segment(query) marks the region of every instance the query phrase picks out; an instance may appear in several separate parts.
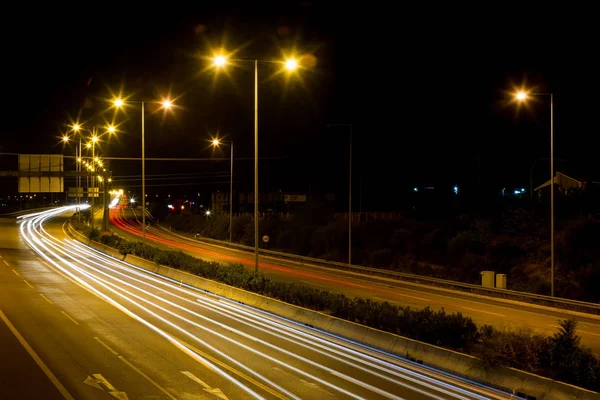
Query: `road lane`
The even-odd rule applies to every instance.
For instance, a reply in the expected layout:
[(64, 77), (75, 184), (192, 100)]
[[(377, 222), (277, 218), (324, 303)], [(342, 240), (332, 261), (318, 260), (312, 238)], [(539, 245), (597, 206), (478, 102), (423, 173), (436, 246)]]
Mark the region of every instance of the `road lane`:
[[(527, 330), (548, 335), (552, 335), (557, 330), (558, 320), (573, 318), (579, 321), (578, 332), (582, 339), (580, 343), (590, 348), (596, 354), (600, 354), (600, 317), (591, 316), (587, 317), (574, 316), (558, 309), (542, 309), (533, 307), (526, 303), (505, 303), (490, 297), (480, 296), (387, 278), (317, 266), (303, 265), (285, 260), (261, 256), (260, 269), (266, 274), (277, 280), (302, 283), (312, 287), (345, 294), (350, 297), (364, 297), (379, 301), (387, 301), (391, 303), (418, 308), (429, 306), (435, 310), (444, 309), (449, 313), (459, 312), (472, 318), (479, 325), (491, 325), (498, 329)], [(244, 251), (235, 250), (200, 242), (154, 227), (147, 227), (146, 239), (161, 248), (177, 248), (191, 255), (205, 260), (225, 263), (238, 262), (250, 269), (254, 269), (254, 255)], [(111, 222), (118, 233), (129, 239), (138, 240), (141, 233), (141, 226), (132, 210), (125, 209), (129, 214), (125, 214), (123, 209), (115, 209), (111, 214)]]
[[(96, 373), (119, 393), (123, 392), (130, 398), (171, 399), (215, 399), (214, 395), (206, 391), (179, 371), (184, 370), (192, 371), (195, 375), (217, 388), (222, 384), (220, 377), (183, 353), (173, 351), (173, 346), (165, 342), (112, 306), (78, 286), (51, 268), (16, 241), (18, 231), (13, 219), (11, 226), (0, 224), (3, 259), (19, 272), (19, 277), (3, 264), (0, 275), (3, 285), (0, 300), (0, 305), (9, 318), (61, 382), (76, 399), (110, 399), (106, 385), (88, 379)], [(242, 395), (242, 391), (230, 390), (228, 394), (234, 398)], [(25, 278), (32, 284), (33, 290), (24, 283)], [(8, 238), (15, 238), (12, 245), (6, 243)]]
[[(231, 398), (311, 398), (330, 399), (345, 398), (436, 399), (457, 398), (462, 399), (507, 398), (506, 394), (482, 387), (362, 346), (334, 337), (237, 303), (187, 287), (107, 256), (68, 238), (62, 228), (63, 219), (57, 218), (43, 225), (45, 216), (21, 224), (22, 235), (50, 267), (89, 292), (138, 323), (119, 327), (139, 336), (141, 331), (152, 333), (158, 346), (160, 342), (171, 349), (162, 351), (173, 364), (178, 376), (197, 387), (198, 391), (211, 395), (218, 389)], [(152, 368), (146, 368), (146, 373), (164, 387), (173, 390), (173, 386)], [(77, 310), (64, 310), (78, 320)], [(185, 355), (189, 361), (175, 360), (175, 355)], [(129, 340), (130, 350), (135, 351), (135, 341)], [(118, 347), (110, 340), (106, 342), (110, 348)], [(221, 377), (218, 386), (214, 384), (216, 375)], [(148, 361), (138, 362), (138, 366), (145, 367)], [(207, 372), (199, 372), (199, 366), (204, 366)], [(80, 327), (68, 322), (72, 329)], [(49, 304), (39, 296), (41, 302)]]

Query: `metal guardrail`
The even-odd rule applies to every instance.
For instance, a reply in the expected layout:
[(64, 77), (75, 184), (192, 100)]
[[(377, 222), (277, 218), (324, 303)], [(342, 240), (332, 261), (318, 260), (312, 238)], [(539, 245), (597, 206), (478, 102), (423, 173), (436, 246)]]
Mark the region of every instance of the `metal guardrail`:
[[(600, 304), (554, 297), (506, 289), (489, 288), (478, 285), (394, 271), (385, 270), (377, 268), (348, 264), (276, 251), (264, 249), (259, 249), (259, 254), (273, 257), (305, 265), (306, 264), (368, 274), (437, 287), (452, 289), (492, 297), (518, 301), (566, 310), (582, 312), (596, 315), (600, 315)], [(158, 225), (163, 230), (188, 240), (208, 243), (230, 248), (254, 252), (254, 247), (203, 237), (190, 237), (178, 234)]]

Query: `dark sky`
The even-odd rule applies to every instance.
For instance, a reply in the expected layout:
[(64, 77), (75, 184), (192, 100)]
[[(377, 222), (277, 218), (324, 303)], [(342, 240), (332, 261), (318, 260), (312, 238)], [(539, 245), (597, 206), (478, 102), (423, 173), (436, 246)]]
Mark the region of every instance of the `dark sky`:
[[(2, 15), (3, 80), (1, 146), (2, 152), (62, 152), (57, 136), (67, 129), (66, 123), (80, 114), (91, 125), (115, 118), (113, 111), (104, 112), (111, 91), (122, 91), (134, 100), (152, 101), (170, 89), (180, 108), (172, 115), (146, 113), (147, 157), (212, 157), (206, 138), (217, 132), (236, 143), (236, 186), (251, 187), (253, 152), (253, 78), (251, 64), (216, 78), (204, 56), (224, 44), (241, 58), (280, 59), (282, 52), (295, 48), (307, 67), (291, 79), (275, 74), (277, 65), (260, 64), (260, 141), (261, 187), (294, 191), (321, 190), (343, 192), (347, 186), (348, 131), (343, 128), (326, 129), (326, 123), (352, 123), (353, 133), (355, 188), (362, 179), (365, 194), (375, 209), (382, 198), (389, 204), (400, 189), (425, 184), (455, 184), (472, 188), (478, 178), (494, 187), (528, 186), (531, 162), (549, 154), (549, 98), (540, 97), (526, 109), (509, 103), (506, 91), (524, 84), (555, 95), (555, 156), (564, 160), (564, 167), (581, 175), (597, 176), (599, 85), (597, 2), (553, 6), (547, 2), (490, 2), (475, 7), (431, 2), (420, 6), (389, 2), (251, 2), (238, 6), (223, 1), (217, 6), (148, 3), (138, 7), (116, 4), (101, 10), (81, 8), (18, 9)], [(120, 139), (104, 149), (105, 155), (137, 157), (140, 153), (140, 112), (133, 108), (116, 116)], [(192, 182), (227, 182), (228, 162), (207, 161), (194, 163), (148, 162), (147, 173), (206, 173)], [(111, 168), (117, 176), (141, 174), (136, 162), (113, 162)], [(547, 161), (539, 161), (534, 169), (534, 185), (547, 176)], [(155, 180), (148, 184), (177, 184), (182, 181)]]

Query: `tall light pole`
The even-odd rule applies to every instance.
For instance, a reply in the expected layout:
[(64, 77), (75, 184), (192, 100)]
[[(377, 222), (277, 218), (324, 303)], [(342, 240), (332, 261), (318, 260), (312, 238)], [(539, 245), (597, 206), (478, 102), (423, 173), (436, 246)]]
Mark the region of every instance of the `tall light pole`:
[(346, 123), (336, 124), (327, 124), (326, 127), (347, 127), (349, 130), (349, 186), (348, 209), (348, 264), (352, 265), (352, 159), (353, 153), (352, 149), (353, 133), (353, 125)]
[(551, 275), (550, 279), (551, 283), (551, 296), (554, 297), (555, 293), (555, 242), (554, 199), (555, 195), (554, 190), (554, 116), (553, 93), (531, 93), (524, 91), (520, 91), (515, 94), (516, 101), (524, 102), (531, 96), (550, 96), (550, 201), (551, 205), (550, 218), (550, 236), (551, 258)]
[(98, 140), (98, 136), (96, 134), (96, 129), (95, 125), (92, 129), (92, 135), (91, 140), (92, 146), (92, 175), (91, 179), (93, 194), (92, 192), (91, 205), (91, 222), (92, 236), (94, 231), (94, 210), (96, 190), (95, 189), (95, 173), (96, 169), (95, 164), (95, 145)]
[[(233, 192), (233, 174), (234, 152), (234, 145), (233, 141), (229, 141), (230, 149), (230, 180), (229, 203), (229, 239), (232, 243), (232, 214)], [(212, 142), (213, 146), (218, 147), (222, 142), (218, 138), (214, 138)]]
[[(141, 104), (141, 158), (142, 180), (142, 243), (145, 243), (146, 231), (146, 204), (145, 181), (145, 101), (129, 101), (128, 99), (127, 103), (134, 103)], [(120, 108), (125, 105), (125, 101), (119, 98), (113, 100), (113, 104), (116, 108)], [(166, 110), (170, 109), (172, 106), (172, 102), (168, 99), (161, 101), (162, 108)]]
[(298, 62), (294, 59), (289, 59), (285, 61), (266, 61), (255, 59), (229, 59), (223, 55), (219, 55), (213, 58), (213, 64), (218, 68), (224, 67), (229, 61), (238, 62), (252, 62), (254, 65), (254, 217), (255, 239), (255, 274), (258, 273), (259, 263), (259, 206), (258, 163), (258, 63), (271, 63), (282, 64), (287, 71), (295, 71), (298, 67)]
[[(78, 220), (80, 223), (81, 205), (81, 198), (79, 194), (81, 186), (81, 177), (78, 173), (76, 180), (77, 194), (77, 210)], [(82, 155), (82, 145), (81, 136), (79, 136), (79, 141), (78, 154), (76, 160), (76, 171), (81, 173), (82, 169), (82, 164), (83, 160)], [(79, 133), (80, 129), (80, 124), (75, 124), (71, 127), (75, 133)]]

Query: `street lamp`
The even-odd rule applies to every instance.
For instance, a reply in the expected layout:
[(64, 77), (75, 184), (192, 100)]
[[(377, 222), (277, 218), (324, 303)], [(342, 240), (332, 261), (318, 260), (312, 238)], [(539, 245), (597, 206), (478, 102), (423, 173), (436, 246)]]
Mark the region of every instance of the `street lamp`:
[(555, 281), (554, 277), (555, 273), (555, 245), (554, 202), (554, 116), (553, 93), (533, 93), (525, 91), (520, 91), (515, 94), (515, 99), (519, 102), (524, 102), (528, 100), (530, 96), (550, 96), (550, 200), (551, 204), (550, 227), (551, 267), (551, 296), (554, 297), (555, 293)]
[[(229, 237), (231, 243), (232, 241), (232, 215), (233, 193), (233, 174), (234, 152), (234, 145), (233, 141), (229, 141), (230, 151), (230, 174), (229, 209)], [(212, 142), (213, 146), (217, 147), (222, 143), (218, 138), (214, 138)]]
[[(142, 140), (141, 147), (142, 179), (142, 242), (145, 243), (146, 230), (146, 226), (145, 222), (146, 218), (146, 205), (145, 182), (145, 101), (129, 101), (128, 99), (127, 103), (141, 104), (141, 136)], [(163, 109), (171, 109), (173, 105), (171, 100), (166, 99), (161, 102), (160, 103)], [(119, 98), (113, 100), (113, 104), (116, 108), (120, 108), (125, 105), (125, 101)]]
[(254, 208), (255, 248), (255, 273), (258, 273), (259, 261), (259, 195), (258, 191), (259, 187), (258, 182), (258, 63), (268, 63), (283, 64), (284, 68), (291, 72), (298, 68), (298, 62), (294, 59), (290, 59), (283, 61), (269, 61), (254, 59), (229, 59), (223, 55), (218, 55), (213, 58), (213, 65), (217, 68), (223, 68), (229, 61), (240, 62), (252, 62), (254, 65)]

